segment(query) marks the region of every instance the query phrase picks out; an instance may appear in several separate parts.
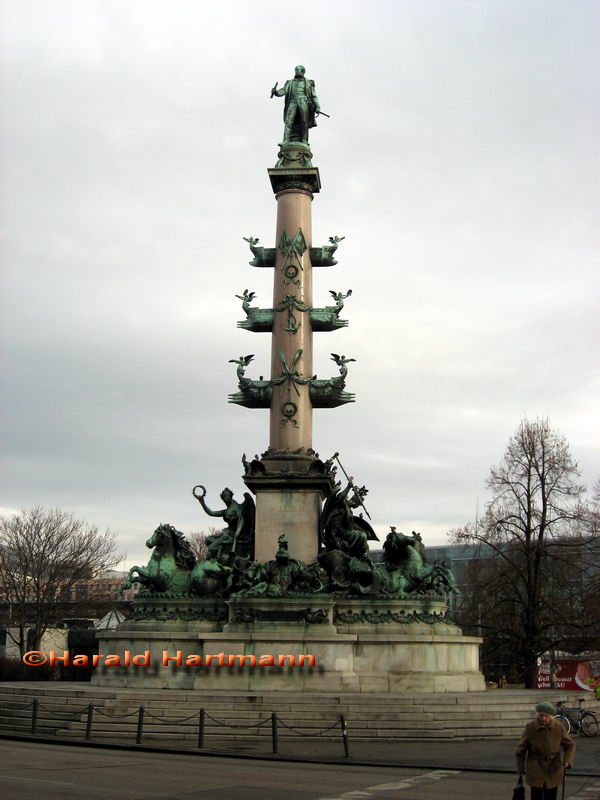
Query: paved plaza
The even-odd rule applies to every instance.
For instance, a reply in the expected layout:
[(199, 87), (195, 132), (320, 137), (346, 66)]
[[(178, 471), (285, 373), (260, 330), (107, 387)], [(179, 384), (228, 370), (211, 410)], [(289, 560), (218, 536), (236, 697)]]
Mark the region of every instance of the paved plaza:
[[(0, 738), (0, 766), (4, 800), (15, 800), (36, 795), (48, 798), (159, 798), (169, 800), (200, 798), (204, 800), (278, 800), (300, 798), (307, 800), (350, 800), (358, 798), (380, 800), (427, 800), (434, 797), (503, 800), (510, 796), (516, 777), (512, 771), (514, 743), (504, 741), (459, 743), (356, 743), (354, 757), (349, 760), (342, 758), (333, 743), (311, 742), (284, 742), (280, 758), (258, 757), (241, 744), (237, 755), (164, 752), (155, 746), (129, 749), (40, 742), (23, 737), (19, 739)], [(600, 748), (596, 739), (580, 741), (575, 771), (568, 775), (566, 797), (570, 800), (598, 800), (600, 796)]]

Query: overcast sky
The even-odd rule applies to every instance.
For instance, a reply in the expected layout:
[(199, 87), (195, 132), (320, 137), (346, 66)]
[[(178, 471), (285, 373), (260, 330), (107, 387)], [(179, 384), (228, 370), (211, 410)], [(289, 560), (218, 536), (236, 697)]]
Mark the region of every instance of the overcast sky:
[(314, 336), (318, 377), (336, 375), (330, 351), (353, 356), (347, 389), (356, 393), (355, 405), (315, 412), (314, 445), (324, 459), (337, 450), (348, 472), (370, 488), (367, 505), (377, 531), (420, 529), (427, 544), (443, 543), (450, 528), (468, 522), (486, 501), (485, 479), (523, 416), (546, 416), (567, 438), (588, 487), (600, 476), (599, 280), (598, 249), (600, 2), (580, 0), (425, 0), (303, 3), (122, 0), (2, 0), (0, 7), (2, 298), (2, 465), (0, 505), (5, 513), (38, 504), (57, 506), (118, 532), (129, 563), (147, 563), (146, 538), (164, 521), (189, 534), (212, 524), (189, 493), (196, 482), (207, 485), (209, 506), (219, 507), (218, 492), (227, 484), (242, 498), (241, 455), (262, 452), (268, 444), (268, 413), (227, 404), (227, 394), (236, 390), (235, 367), (227, 359), (255, 352), (248, 377), (269, 373), (269, 336), (235, 329), (243, 314), (235, 294), (254, 289), (259, 306), (271, 305), (272, 272), (251, 268), (245, 235), (273, 247), (276, 206), (265, 170), (275, 162), (282, 131), (283, 99), (268, 99), (271, 86), (292, 76), (294, 64), (303, 63), (331, 120), (321, 117), (310, 138), (323, 187), (313, 202), (313, 239), (318, 245), (334, 234), (346, 236), (338, 251), (338, 267), (315, 271), (314, 305), (326, 305), (330, 289), (354, 291), (344, 310), (348, 329)]

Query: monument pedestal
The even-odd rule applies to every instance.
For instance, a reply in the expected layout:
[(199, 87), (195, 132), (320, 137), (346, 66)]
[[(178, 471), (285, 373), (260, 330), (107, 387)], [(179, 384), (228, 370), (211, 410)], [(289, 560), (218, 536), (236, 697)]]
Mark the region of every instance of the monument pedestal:
[(288, 541), (290, 557), (308, 564), (316, 561), (319, 544), (319, 530), (322, 501), (335, 488), (332, 475), (315, 455), (305, 452), (275, 451), (271, 449), (262, 458), (251, 462), (244, 477), (245, 484), (256, 496), (256, 513), (255, 560), (266, 563), (275, 557), (278, 547), (278, 539), (283, 533)]
[[(183, 620), (187, 628), (175, 628), (172, 621), (133, 619), (122, 624), (118, 630), (99, 634), (101, 654), (151, 653), (150, 665), (135, 668), (102, 666), (93, 672), (92, 684), (102, 686), (241, 691), (295, 691), (317, 693), (372, 692), (438, 692), (481, 691), (486, 687), (478, 666), (479, 638), (463, 636), (457, 627), (445, 620), (446, 603), (438, 598), (386, 599), (316, 595), (290, 598), (232, 597), (228, 602), (227, 622), (218, 621), (225, 609), (190, 597), (172, 601), (164, 613), (184, 618), (193, 616), (196, 605), (196, 619)], [(147, 600), (136, 600), (136, 607), (147, 608)], [(190, 656), (199, 657), (194, 664), (185, 664)], [(171, 660), (163, 665), (163, 650)]]

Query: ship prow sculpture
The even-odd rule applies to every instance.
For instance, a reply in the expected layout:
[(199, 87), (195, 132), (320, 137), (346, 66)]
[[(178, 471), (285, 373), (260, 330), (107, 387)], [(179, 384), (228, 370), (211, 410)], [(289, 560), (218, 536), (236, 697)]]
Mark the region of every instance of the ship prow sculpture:
[[(245, 373), (256, 355), (246, 354), (230, 360), (236, 367), (238, 390), (229, 396), (229, 402), (248, 408), (270, 409), (269, 445), (262, 456), (242, 457), (243, 480), (248, 490), (239, 503), (229, 487), (221, 492), (222, 509), (214, 510), (207, 504), (205, 486), (197, 484), (192, 491), (206, 515), (223, 518), (224, 528), (208, 537), (206, 559), (197, 563), (183, 534), (170, 525), (160, 525), (146, 544), (154, 551), (147, 567), (132, 567), (123, 588), (142, 584), (131, 615), (116, 631), (101, 633), (101, 652), (153, 651), (151, 666), (143, 669), (111, 668), (96, 670), (92, 681), (96, 684), (144, 687), (325, 692), (465, 691), (485, 688), (478, 666), (479, 638), (467, 637), (447, 618), (448, 595), (457, 591), (451, 571), (443, 564), (428, 564), (420, 534), (405, 535), (392, 526), (383, 545), (383, 562), (373, 563), (368, 543), (378, 539), (365, 506), (366, 489), (345, 472), (337, 453), (323, 461), (312, 447), (312, 409), (331, 409), (355, 401), (346, 388), (348, 365), (356, 359), (331, 353), (339, 374), (323, 379), (313, 374), (313, 333), (332, 333), (349, 324), (340, 315), (353, 290), (328, 289), (334, 303), (313, 305), (313, 268), (336, 266), (335, 254), (344, 236), (330, 236), (328, 244), (313, 246), (311, 214), (313, 197), (322, 189), (318, 168), (314, 167), (307, 134), (322, 113), (314, 84), (300, 64), (282, 88), (273, 87), (270, 97), (284, 97), (284, 132), (275, 167), (267, 171), (277, 204), (275, 247), (260, 246), (258, 237), (243, 237), (252, 253), (251, 267), (273, 270), (273, 301), (268, 309), (253, 304), (257, 294), (247, 289), (237, 295), (246, 318), (237, 325), (250, 333), (271, 335), (270, 378), (250, 379)], [(278, 654), (309, 654), (308, 666), (276, 666)], [(198, 657), (193, 666), (184, 666), (187, 653)], [(183, 658), (161, 662), (163, 651)]]

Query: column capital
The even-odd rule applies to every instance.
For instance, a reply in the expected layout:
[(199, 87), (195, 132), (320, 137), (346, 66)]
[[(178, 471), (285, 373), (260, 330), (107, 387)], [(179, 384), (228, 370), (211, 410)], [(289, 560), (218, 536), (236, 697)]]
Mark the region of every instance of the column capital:
[(287, 189), (304, 191), (310, 194), (318, 193), (321, 188), (320, 176), (318, 168), (287, 168), (277, 167), (268, 169), (268, 173), (273, 191), (276, 195), (280, 192)]

